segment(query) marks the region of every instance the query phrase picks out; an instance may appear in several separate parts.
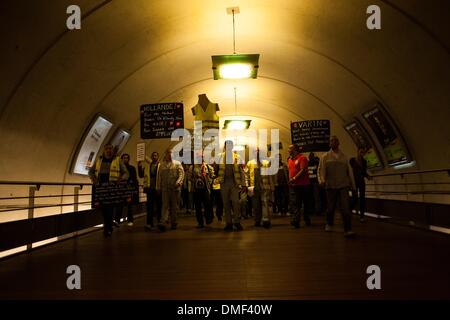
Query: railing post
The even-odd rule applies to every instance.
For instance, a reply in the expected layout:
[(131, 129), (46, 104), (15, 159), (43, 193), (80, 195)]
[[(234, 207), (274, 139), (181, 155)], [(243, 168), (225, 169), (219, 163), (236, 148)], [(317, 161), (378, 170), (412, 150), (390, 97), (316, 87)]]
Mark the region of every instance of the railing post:
[[(79, 208), (79, 192), (82, 188), (83, 186), (81, 185), (79, 186), (75, 186), (74, 189), (74, 212), (78, 212)], [(74, 236), (78, 236), (78, 222), (77, 223), (77, 229), (74, 233)], [(75, 220), (77, 221), (79, 220)]]
[(73, 207), (74, 212), (78, 212), (79, 198), (79, 194), (80, 188), (81, 187), (78, 186), (74, 187), (74, 209)]
[[(34, 217), (35, 196), (35, 192), (40, 189), (39, 188), (38, 186), (30, 186), (29, 189), (29, 193), (28, 212), (28, 219), (33, 219)], [(32, 243), (28, 243), (27, 245), (27, 249), (28, 251), (32, 249)], [(34, 230), (34, 225), (33, 228)]]

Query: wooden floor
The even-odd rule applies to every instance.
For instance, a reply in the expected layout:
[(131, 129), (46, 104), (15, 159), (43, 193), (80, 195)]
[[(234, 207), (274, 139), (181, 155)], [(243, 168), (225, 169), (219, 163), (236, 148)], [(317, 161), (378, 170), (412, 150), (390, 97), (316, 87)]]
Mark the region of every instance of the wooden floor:
[[(112, 238), (104, 238), (102, 232), (95, 232), (36, 250), (32, 252), (0, 261), (0, 299), (88, 299), (92, 298), (107, 299), (383, 299), (423, 299), (450, 298), (450, 236), (444, 235), (372, 220), (363, 225), (354, 217), (354, 229), (358, 234), (357, 239), (344, 239), (342, 231), (324, 233), (322, 217), (313, 218), (313, 226), (294, 229), (290, 227), (288, 218), (274, 217), (272, 229), (254, 228), (252, 220), (244, 220), (245, 231), (229, 233), (222, 232), (223, 225), (216, 221), (209, 230), (196, 230), (193, 216), (179, 219), (179, 229), (161, 234), (155, 231), (146, 232), (143, 228), (143, 219), (139, 219), (133, 228), (122, 226), (114, 231)], [(81, 266), (81, 290), (67, 290), (66, 285), (66, 267), (73, 264)], [(368, 290), (366, 286), (366, 268), (373, 263), (381, 268), (381, 290)]]

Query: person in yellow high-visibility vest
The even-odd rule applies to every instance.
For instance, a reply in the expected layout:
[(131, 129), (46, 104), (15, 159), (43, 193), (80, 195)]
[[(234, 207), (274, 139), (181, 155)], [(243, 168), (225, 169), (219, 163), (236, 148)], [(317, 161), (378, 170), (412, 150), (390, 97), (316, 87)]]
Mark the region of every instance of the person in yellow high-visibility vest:
[[(246, 184), (246, 180), (242, 162), (238, 154), (233, 151), (233, 141), (227, 139), (224, 146), (224, 152), (220, 155), (219, 170), (217, 179), (220, 184), (226, 222), (225, 231), (233, 231), (233, 225), (236, 230), (239, 231), (243, 230), (240, 220), (240, 214), (239, 193), (240, 191), (245, 192), (247, 186)], [(233, 216), (231, 213), (231, 209), (233, 209)], [(232, 208), (229, 206), (231, 201)]]
[[(126, 168), (118, 156), (114, 156), (113, 145), (108, 143), (104, 147), (103, 155), (99, 157), (89, 171), (89, 176), (94, 186), (93, 191), (96, 185), (112, 182), (115, 183), (128, 179), (128, 173)], [(102, 205), (102, 212), (104, 220), (104, 232), (105, 236), (111, 236), (113, 229), (113, 220), (114, 208), (117, 206), (109, 205)], [(122, 210), (121, 206), (118, 206), (117, 210), (123, 211)], [(118, 226), (117, 221), (115, 226)]]
[(159, 156), (159, 152), (153, 152), (151, 156), (151, 162), (146, 161), (142, 162), (143, 161), (138, 162), (138, 169), (139, 177), (144, 179), (144, 191), (147, 196), (147, 205), (146, 203), (147, 211), (146, 222), (145, 229), (151, 230), (154, 226), (154, 222), (155, 210), (156, 208), (156, 215), (157, 223), (161, 222), (161, 213), (162, 201), (161, 196), (156, 189), (158, 173), (160, 167)]
[(256, 158), (249, 161), (247, 165), (249, 172), (249, 188), (253, 194), (252, 197), (252, 208), (255, 219), (255, 226), (258, 227), (262, 224), (265, 228), (269, 228), (271, 224), (269, 205), (272, 193), (275, 187), (274, 175), (261, 175), (261, 168), (269, 168), (269, 160), (260, 160), (260, 154), (259, 149), (256, 149)]

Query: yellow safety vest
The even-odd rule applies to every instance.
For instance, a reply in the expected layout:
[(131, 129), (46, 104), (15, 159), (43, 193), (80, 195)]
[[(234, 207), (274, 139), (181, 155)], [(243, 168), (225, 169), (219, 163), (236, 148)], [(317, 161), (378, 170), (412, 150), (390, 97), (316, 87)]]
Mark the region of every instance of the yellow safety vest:
[(212, 189), (215, 190), (220, 190), (220, 183), (219, 183), (217, 178), (213, 179)]
[[(144, 186), (145, 188), (149, 188), (150, 186), (150, 181), (151, 177), (150, 173), (151, 163), (149, 164), (146, 163), (145, 165), (144, 172)], [(157, 166), (157, 170), (156, 177), (159, 177), (158, 176), (159, 169), (160, 167), (160, 163), (158, 162)]]
[[(239, 162), (240, 156), (235, 153), (233, 153), (233, 167), (234, 179), (235, 185), (239, 187), (243, 185), (242, 181), (241, 170), (240, 166), (243, 164), (239, 164)], [(217, 177), (218, 183), (222, 184), (224, 182), (225, 168), (226, 154), (222, 152), (221, 157), (221, 163), (219, 164), (218, 179)], [(244, 187), (246, 183), (244, 181)]]
[(195, 121), (202, 121), (202, 131), (213, 128), (215, 129), (219, 129), (219, 117), (216, 112), (218, 110), (218, 106), (216, 103), (212, 103), (210, 102), (207, 106), (205, 110), (203, 108), (200, 104), (195, 105), (193, 108), (194, 117)]
[[(255, 159), (251, 159), (247, 164), (247, 167), (249, 171), (249, 173), (250, 187), (255, 186), (255, 170), (257, 167), (257, 163)], [(263, 187), (263, 189), (273, 189), (274, 185), (273, 176), (265, 175), (261, 175), (261, 180)], [(262, 159), (260, 168), (268, 168), (269, 166), (269, 161), (265, 160), (263, 160)]]
[[(119, 157), (115, 157), (111, 162), (110, 169), (109, 180), (110, 182), (114, 182), (118, 180), (120, 176), (120, 161), (121, 161)], [(97, 160), (95, 170), (95, 176), (98, 178), (103, 158), (103, 156), (102, 156)]]

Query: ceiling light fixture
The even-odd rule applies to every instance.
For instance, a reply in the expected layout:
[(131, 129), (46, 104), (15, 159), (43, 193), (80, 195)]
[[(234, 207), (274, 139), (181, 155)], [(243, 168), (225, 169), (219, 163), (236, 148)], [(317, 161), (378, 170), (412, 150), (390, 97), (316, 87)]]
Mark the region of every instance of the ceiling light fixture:
[(233, 16), (233, 55), (216, 55), (212, 56), (212, 67), (214, 80), (223, 79), (230, 79), (234, 80), (239, 79), (246, 79), (251, 78), (256, 79), (259, 66), (259, 54), (237, 54), (236, 51), (235, 28), (235, 14), (240, 13), (239, 7), (231, 7), (227, 9), (227, 13)]
[[(228, 119), (230, 120), (225, 120), (223, 129), (232, 130), (245, 130), (249, 128), (251, 121), (252, 120), (240, 119)], [(234, 87), (234, 91), (235, 109), (235, 116), (237, 116), (237, 100), (236, 87)]]
[(224, 129), (235, 130), (244, 130), (249, 128), (251, 120), (225, 120), (224, 125)]

